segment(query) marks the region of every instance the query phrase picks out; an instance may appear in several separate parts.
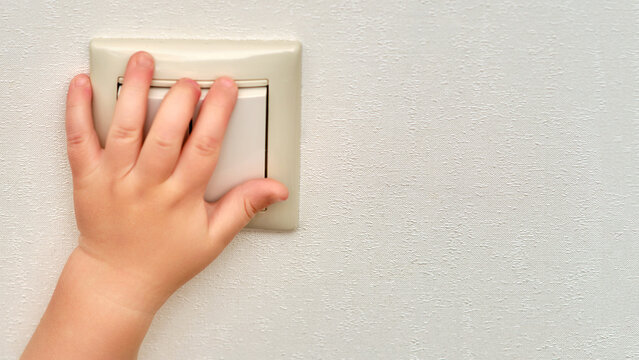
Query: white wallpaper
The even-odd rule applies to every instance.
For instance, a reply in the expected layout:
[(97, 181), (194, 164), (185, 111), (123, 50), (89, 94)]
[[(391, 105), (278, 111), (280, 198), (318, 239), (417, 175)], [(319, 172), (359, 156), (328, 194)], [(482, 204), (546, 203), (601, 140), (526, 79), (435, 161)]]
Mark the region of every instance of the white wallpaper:
[(83, 1), (2, 1), (0, 16), (0, 278), (0, 358), (13, 359), (20, 354), (42, 313), (76, 237), (63, 125), (66, 84), (75, 73), (88, 71), (88, 41), (93, 37), (298, 38), (303, 44), (303, 101), (301, 155), (301, 227), (293, 233), (244, 231), (216, 262), (176, 294), (158, 314), (140, 353), (142, 359), (337, 358), (538, 359), (639, 358), (639, 32), (637, 1), (515, 1), (330, 1), (298, 2), (271, 0), (201, 2), (156, 0), (99, 2)]

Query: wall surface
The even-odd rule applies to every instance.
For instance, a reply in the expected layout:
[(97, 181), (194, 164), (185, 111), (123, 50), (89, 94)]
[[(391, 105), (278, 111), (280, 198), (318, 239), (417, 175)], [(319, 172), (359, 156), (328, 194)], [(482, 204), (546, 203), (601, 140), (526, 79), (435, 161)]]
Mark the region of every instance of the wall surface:
[(0, 358), (13, 359), (21, 352), (45, 308), (63, 264), (76, 240), (70, 174), (66, 159), (63, 121), (66, 86), (73, 74), (88, 71), (88, 43), (92, 37), (137, 37), (299, 39), (303, 44), (303, 101), (301, 155), (301, 226), (292, 233), (242, 232), (218, 260), (170, 299), (155, 320), (140, 353), (142, 359), (360, 358), (535, 359), (639, 358), (639, 21), (637, 1), (403, 1), (301, 2), (270, 0), (202, 2), (186, 1), (3, 1), (0, 13), (0, 229)]

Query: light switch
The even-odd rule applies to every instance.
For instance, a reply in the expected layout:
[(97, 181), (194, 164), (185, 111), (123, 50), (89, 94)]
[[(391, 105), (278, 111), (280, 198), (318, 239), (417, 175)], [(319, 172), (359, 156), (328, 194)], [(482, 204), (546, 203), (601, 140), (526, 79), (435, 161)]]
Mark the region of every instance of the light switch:
[[(207, 187), (205, 194), (206, 201), (215, 201), (235, 186), (252, 179), (265, 177), (266, 149), (266, 111), (267, 87), (238, 88), (238, 98), (227, 128), (216, 167)], [(144, 130), (145, 137), (150, 129), (156, 114), (164, 97), (169, 91), (169, 87), (150, 87)], [(195, 110), (193, 127), (195, 125), (203, 101), (208, 93), (208, 89), (203, 89)]]
[(269, 206), (267, 210), (259, 212), (249, 223), (247, 227), (278, 230), (294, 230), (298, 224), (299, 186), (299, 150), (301, 99), (301, 45), (298, 41), (280, 40), (133, 39), (102, 38), (92, 40), (90, 46), (90, 74), (93, 91), (93, 117), (95, 127), (100, 143), (104, 146), (113, 116), (117, 98), (117, 87), (122, 83), (127, 63), (131, 55), (140, 50), (148, 51), (156, 61), (149, 96), (148, 116), (145, 126), (145, 134), (150, 129), (152, 120), (169, 88), (178, 79), (185, 77), (195, 80), (201, 86), (203, 99), (214, 80), (222, 76), (234, 78), (239, 89), (237, 104), (230, 120), (220, 153), (218, 164), (206, 190), (205, 200), (214, 201), (232, 187), (249, 179), (269, 177), (282, 183), (289, 189), (289, 196), (287, 200)]

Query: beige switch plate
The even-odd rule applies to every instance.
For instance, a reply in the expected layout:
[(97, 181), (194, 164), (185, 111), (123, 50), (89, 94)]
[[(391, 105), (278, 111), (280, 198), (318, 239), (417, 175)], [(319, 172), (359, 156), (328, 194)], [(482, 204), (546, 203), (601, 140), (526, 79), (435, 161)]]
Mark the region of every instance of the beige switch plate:
[(217, 77), (229, 76), (236, 80), (239, 87), (268, 86), (267, 121), (267, 142), (266, 175), (285, 184), (289, 190), (289, 200), (270, 206), (266, 211), (258, 213), (247, 227), (280, 230), (291, 230), (296, 228), (298, 223), (299, 183), (299, 160), (301, 69), (301, 44), (295, 41), (227, 40), (131, 39), (96, 38), (92, 40), (90, 46), (90, 75), (93, 88), (93, 111), (95, 128), (103, 146), (113, 115), (116, 101), (118, 81), (122, 79), (129, 57), (134, 53), (141, 50), (149, 52), (155, 59), (154, 86), (168, 86), (179, 78), (188, 77), (197, 81), (202, 88), (208, 88)]

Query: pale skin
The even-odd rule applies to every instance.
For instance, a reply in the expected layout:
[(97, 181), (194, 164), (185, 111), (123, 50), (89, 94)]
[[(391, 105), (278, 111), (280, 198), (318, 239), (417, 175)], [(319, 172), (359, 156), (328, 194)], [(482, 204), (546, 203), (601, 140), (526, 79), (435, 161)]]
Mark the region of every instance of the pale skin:
[(251, 180), (233, 189), (214, 204), (203, 201), (204, 192), (217, 160), (226, 127), (237, 97), (237, 87), (231, 78), (218, 78), (207, 95), (192, 133), (184, 144), (183, 138), (200, 94), (200, 87), (191, 79), (180, 79), (170, 90), (157, 113), (149, 133), (143, 142), (143, 127), (146, 110), (146, 101), (154, 68), (153, 58), (146, 52), (137, 52), (129, 61), (112, 123), (103, 149), (93, 128), (91, 105), (92, 92), (89, 77), (82, 73), (72, 80), (68, 91), (66, 116), (67, 150), (73, 178), (75, 213), (80, 236), (78, 244), (67, 261), (47, 309), (23, 354), (21, 359), (134, 359), (156, 312), (176, 290), (212, 262), (259, 210), (289, 197), (285, 185), (271, 179)]

